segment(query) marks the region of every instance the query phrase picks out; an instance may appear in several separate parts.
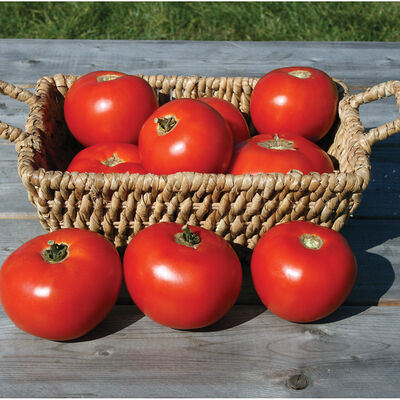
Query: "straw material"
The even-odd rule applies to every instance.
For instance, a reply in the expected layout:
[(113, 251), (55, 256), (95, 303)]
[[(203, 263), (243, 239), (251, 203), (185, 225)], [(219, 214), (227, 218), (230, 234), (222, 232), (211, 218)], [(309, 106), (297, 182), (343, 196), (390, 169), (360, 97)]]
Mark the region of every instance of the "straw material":
[[(360, 95), (350, 96), (347, 88), (342, 82), (335, 80), (340, 90), (339, 117), (334, 127), (321, 144), (337, 162), (337, 170), (328, 174), (311, 173), (306, 175), (294, 170), (285, 175), (276, 173), (252, 175), (205, 174), (184, 172), (166, 176), (130, 174), (65, 173), (66, 165), (81, 148), (67, 129), (63, 116), (63, 101), (68, 89), (77, 80), (76, 76), (59, 74), (38, 80), (35, 95), (6, 83), (0, 83), (0, 91), (31, 106), (24, 132), (1, 122), (0, 137), (15, 141), (18, 154), (18, 172), (28, 192), (29, 200), (36, 206), (41, 223), (49, 231), (70, 227), (77, 227), (99, 232), (109, 239), (118, 247), (124, 247), (133, 236), (148, 225), (163, 221), (173, 221), (198, 225), (215, 232), (231, 242), (253, 249), (260, 237), (275, 224), (293, 220), (306, 220), (337, 230), (341, 228), (360, 203), (364, 191), (370, 179), (369, 156), (372, 144), (400, 130), (400, 121), (389, 123), (366, 134), (359, 120), (358, 105), (395, 93), (399, 104), (400, 82), (392, 81), (379, 85)], [(213, 96), (226, 99), (236, 106), (248, 120), (251, 93), (258, 79), (241, 77), (228, 78), (144, 75), (144, 79), (156, 90), (161, 105), (173, 98)]]

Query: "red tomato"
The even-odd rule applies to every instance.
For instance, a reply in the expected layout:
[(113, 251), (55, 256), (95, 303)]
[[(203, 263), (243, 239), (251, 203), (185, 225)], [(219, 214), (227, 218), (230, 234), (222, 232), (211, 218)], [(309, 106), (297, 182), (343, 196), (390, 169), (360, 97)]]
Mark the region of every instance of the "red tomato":
[(73, 228), (69, 228), (42, 235), (28, 241), (8, 256), (0, 271), (0, 301), (9, 318), (21, 329), (33, 335), (52, 340), (70, 340), (81, 336), (88, 332), (103, 320), (115, 303), (120, 289), (122, 278), (121, 260), (118, 253), (112, 244), (101, 235), (90, 231)]
[(322, 318), (332, 313), (343, 303), (350, 293), (356, 280), (357, 270), (356, 260), (352, 251), (347, 242), (341, 234), (331, 229), (305, 221), (293, 221), (275, 226), (265, 233), (258, 242), (253, 252), (251, 260), (251, 273), (255, 289), (263, 304), (273, 313), (282, 318), (295, 322), (311, 322)]
[(224, 119), (217, 111), (210, 106), (197, 100), (183, 98), (171, 101), (158, 108), (145, 122), (139, 135), (139, 150), (143, 166), (146, 170), (155, 174), (170, 174), (183, 171), (191, 171), (203, 173), (222, 173), (226, 171), (232, 156), (233, 146), (232, 134), (227, 127)]
[(328, 173), (334, 170), (333, 164), (328, 154), (314, 143), (300, 136), (296, 137), (289, 137), (286, 135), (259, 134), (244, 142), (237, 145), (228, 172), (235, 175), (244, 174), (271, 173), (270, 172), (286, 173), (293, 169), (299, 170), (304, 174), (308, 174), (309, 172)]
[(251, 97), (250, 112), (253, 123), (259, 133), (301, 135), (315, 142), (321, 139), (329, 130), (335, 121), (339, 97), (336, 85), (328, 75), (320, 70), (308, 67), (288, 67), (274, 70), (268, 73), (259, 80), (254, 89)]
[(72, 160), (67, 169), (70, 173), (74, 171), (83, 172), (108, 173), (118, 172), (122, 173), (127, 172), (134, 173), (147, 174), (140, 162), (138, 147), (136, 145), (125, 143), (107, 143), (105, 144), (99, 144), (90, 146), (80, 151)]
[(197, 99), (211, 106), (219, 112), (224, 118), (227, 122), (232, 132), (234, 141), (235, 144), (243, 141), (250, 138), (249, 128), (247, 124), (245, 119), (239, 110), (231, 103), (223, 99), (212, 97), (205, 97)]
[(151, 86), (143, 78), (114, 71), (95, 71), (80, 78), (71, 86), (66, 95), (64, 105), (64, 113), (66, 122), (73, 136), (84, 146), (88, 146), (99, 143), (116, 142), (137, 143), (139, 132), (144, 121), (158, 106), (157, 98)]
[(224, 316), (234, 304), (240, 292), (242, 280), (242, 273), (241, 264), (236, 254), (232, 248), (223, 238), (208, 230), (198, 227), (184, 227), (180, 224), (167, 222), (152, 225), (141, 231), (132, 239), (127, 248), (123, 260), (125, 281), (129, 292), (133, 300), (142, 312), (158, 323), (177, 329), (192, 329), (204, 327), (214, 323)]

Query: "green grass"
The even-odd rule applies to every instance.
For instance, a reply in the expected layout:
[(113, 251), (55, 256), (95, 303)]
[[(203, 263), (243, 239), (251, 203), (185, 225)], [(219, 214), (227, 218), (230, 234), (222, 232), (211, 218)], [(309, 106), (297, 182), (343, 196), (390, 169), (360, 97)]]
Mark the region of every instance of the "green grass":
[(400, 3), (396, 2), (127, 2), (0, 2), (0, 38), (98, 39), (175, 40), (209, 40), (268, 41), (272, 40), (361, 41), (400, 41)]

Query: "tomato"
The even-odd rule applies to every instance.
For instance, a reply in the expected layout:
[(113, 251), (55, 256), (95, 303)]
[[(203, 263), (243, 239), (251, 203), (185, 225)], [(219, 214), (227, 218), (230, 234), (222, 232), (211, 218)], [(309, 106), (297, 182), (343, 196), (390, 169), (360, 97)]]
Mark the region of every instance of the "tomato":
[(76, 228), (67, 228), (38, 236), (28, 241), (8, 256), (0, 270), (0, 300), (6, 314), (19, 328), (33, 335), (52, 340), (70, 340), (81, 336), (88, 332), (103, 320), (115, 303), (120, 289), (122, 278), (121, 260), (118, 253), (112, 244), (101, 235), (93, 232)]
[(219, 112), (224, 118), (227, 122), (232, 132), (234, 141), (235, 144), (250, 138), (250, 133), (249, 128), (245, 119), (239, 110), (231, 103), (223, 99), (212, 97), (205, 97), (197, 99), (211, 106)]
[(75, 171), (82, 172), (109, 173), (118, 172), (122, 173), (127, 172), (145, 174), (146, 172), (140, 162), (140, 158), (138, 148), (136, 145), (125, 143), (107, 143), (89, 146), (80, 151), (72, 160), (68, 166), (67, 171), (71, 172)]
[(95, 71), (83, 76), (76, 81), (67, 92), (64, 103), (64, 114), (67, 125), (73, 136), (84, 146), (90, 146), (98, 143), (117, 142), (137, 143), (139, 132), (144, 121), (158, 106), (158, 101), (152, 88), (143, 78), (114, 71)]
[(310, 172), (327, 173), (332, 172), (334, 168), (332, 161), (326, 152), (325, 152), (314, 143), (300, 136), (294, 137), (283, 135), (259, 134), (246, 141), (242, 142), (236, 146), (228, 172), (235, 175), (244, 174), (271, 173), (270, 172), (286, 173), (293, 169), (300, 170), (304, 175)]
[(191, 171), (203, 173), (222, 173), (226, 171), (232, 156), (233, 146), (233, 139), (224, 119), (217, 111), (210, 106), (197, 100), (183, 98), (170, 101), (159, 108), (145, 121), (139, 136), (139, 150), (142, 163), (146, 170), (155, 174), (170, 174), (183, 171)]
[(315, 142), (321, 139), (329, 130), (332, 126), (336, 117), (339, 97), (336, 85), (326, 73), (318, 69), (307, 67), (287, 67), (273, 70), (262, 77), (256, 85), (251, 96), (250, 112), (253, 123), (259, 133), (301, 135)]
[(124, 276), (128, 291), (134, 302), (145, 315), (158, 323), (177, 329), (192, 329), (204, 327), (212, 324), (224, 316), (234, 304), (240, 292), (242, 280), (242, 273), (241, 264), (238, 257), (230, 245), (221, 237), (212, 232), (200, 227), (185, 226), (175, 223), (164, 222), (152, 225), (141, 231), (132, 239), (127, 248), (123, 259)]
[(275, 226), (265, 233), (258, 242), (253, 252), (251, 260), (251, 274), (255, 289), (263, 304), (273, 313), (282, 318), (295, 322), (311, 322), (322, 318), (332, 313), (343, 303), (350, 293), (355, 283), (357, 272), (357, 266), (355, 257), (345, 238), (339, 233), (329, 228), (324, 227), (305, 221), (292, 221)]

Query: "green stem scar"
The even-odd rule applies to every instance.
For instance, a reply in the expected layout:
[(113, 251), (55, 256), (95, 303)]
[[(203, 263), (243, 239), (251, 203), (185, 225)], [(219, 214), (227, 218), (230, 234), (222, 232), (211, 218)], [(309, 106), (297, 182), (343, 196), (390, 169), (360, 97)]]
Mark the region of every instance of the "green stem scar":
[(104, 74), (106, 75), (101, 75), (97, 77), (97, 82), (102, 82), (114, 80), (120, 77), (121, 77), (121, 75), (111, 74)]
[(154, 121), (157, 125), (157, 133), (160, 135), (164, 135), (169, 133), (170, 132), (177, 126), (178, 122), (177, 118), (173, 115), (167, 115), (167, 116), (160, 118), (155, 118)]
[(178, 233), (174, 235), (175, 243), (196, 249), (197, 249), (201, 242), (200, 236), (196, 234), (191, 231), (187, 224), (185, 224), (182, 228), (182, 232), (178, 232)]
[(258, 142), (257, 144), (262, 147), (267, 149), (280, 150), (292, 150), (296, 151), (296, 149), (293, 141), (288, 140), (281, 138), (280, 138), (278, 134), (274, 134), (274, 139), (269, 140), (264, 142)]
[(312, 74), (308, 71), (302, 70), (293, 70), (295, 71), (288, 72), (288, 74), (300, 79), (306, 79), (310, 77), (311, 75)]
[(68, 245), (64, 243), (55, 243), (54, 240), (50, 240), (49, 239), (48, 244), (50, 247), (43, 250), (41, 254), (44, 260), (45, 261), (52, 264), (59, 263), (63, 261), (68, 257), (69, 253), (69, 245)]
[(318, 250), (322, 247), (324, 243), (323, 239), (319, 236), (314, 234), (303, 234), (299, 239), (302, 245), (308, 249), (314, 250)]
[(102, 164), (111, 167), (113, 167), (117, 165), (126, 162), (120, 158), (119, 157), (116, 153), (113, 153), (113, 156), (112, 156), (107, 159), (103, 161), (101, 161)]

